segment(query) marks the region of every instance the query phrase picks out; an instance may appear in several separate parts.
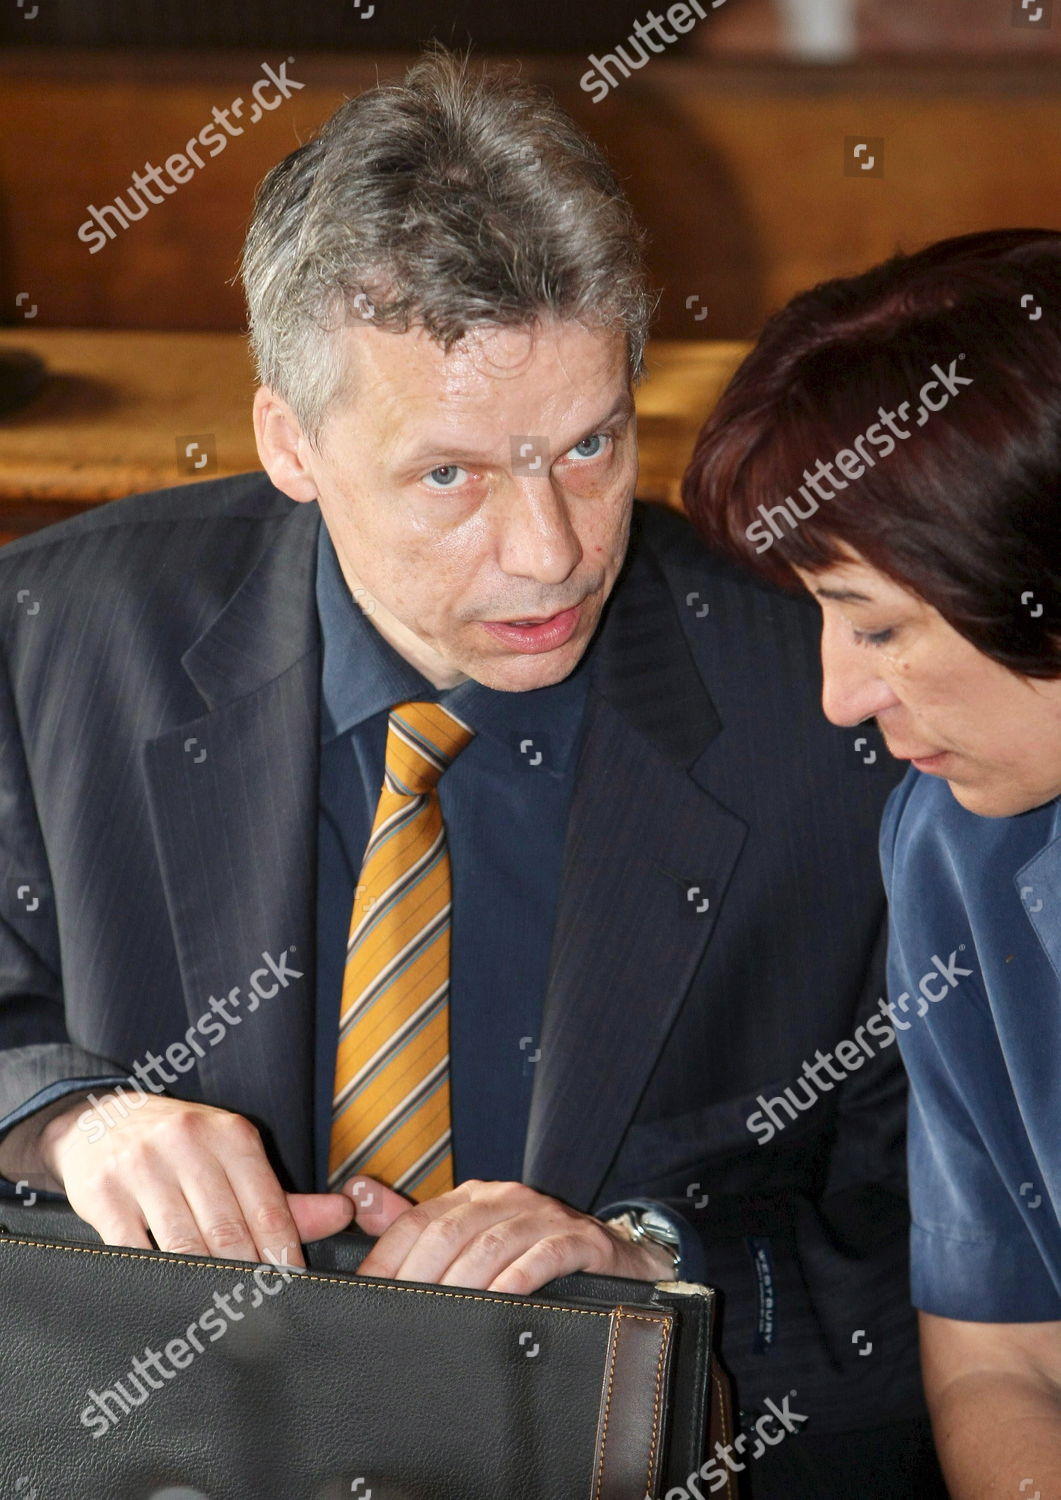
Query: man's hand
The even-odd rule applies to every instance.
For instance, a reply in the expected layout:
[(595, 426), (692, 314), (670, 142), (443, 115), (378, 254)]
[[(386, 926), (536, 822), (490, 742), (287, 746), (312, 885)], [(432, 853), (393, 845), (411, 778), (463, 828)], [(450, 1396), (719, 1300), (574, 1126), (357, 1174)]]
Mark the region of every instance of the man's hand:
[(350, 1225), (351, 1201), (339, 1193), (286, 1194), (269, 1164), (258, 1130), (244, 1117), (213, 1107), (162, 1096), (143, 1096), (143, 1103), (117, 1123), (109, 1123), (81, 1097), (51, 1110), (32, 1132), (33, 1119), (21, 1123), (15, 1147), (27, 1164), (20, 1173), (31, 1185), (64, 1192), (75, 1211), (109, 1244), (150, 1249), (149, 1230), (159, 1250), (303, 1266), (301, 1242), (327, 1237)]
[(519, 1183), (467, 1180), (451, 1191), (416, 1205), (372, 1178), (354, 1177), (343, 1188), (357, 1207), (357, 1227), (380, 1238), (358, 1269), (360, 1274), (529, 1295), (553, 1279), (577, 1271), (656, 1281), (673, 1278), (673, 1260), (664, 1248), (630, 1242), (602, 1222)]

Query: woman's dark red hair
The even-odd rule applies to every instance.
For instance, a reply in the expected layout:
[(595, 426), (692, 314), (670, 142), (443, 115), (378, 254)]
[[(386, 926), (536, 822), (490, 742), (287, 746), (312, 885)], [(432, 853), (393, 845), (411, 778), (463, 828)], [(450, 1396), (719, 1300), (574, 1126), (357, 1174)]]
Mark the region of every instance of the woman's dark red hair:
[[(813, 573), (841, 562), (850, 551), (931, 605), (979, 650), (1020, 675), (1061, 678), (1061, 232), (1018, 228), (960, 236), (890, 260), (858, 276), (829, 281), (799, 295), (771, 319), (701, 430), (683, 485), (684, 508), (707, 541), (782, 586), (794, 583), (793, 565)], [(831, 461), (879, 424), (881, 409), (893, 412), (909, 401), (908, 433), (829, 497), (798, 489), (821, 460)], [(933, 365), (969, 380), (917, 426), (918, 392), (933, 378)], [(807, 517), (766, 525), (762, 516), (789, 497)]]

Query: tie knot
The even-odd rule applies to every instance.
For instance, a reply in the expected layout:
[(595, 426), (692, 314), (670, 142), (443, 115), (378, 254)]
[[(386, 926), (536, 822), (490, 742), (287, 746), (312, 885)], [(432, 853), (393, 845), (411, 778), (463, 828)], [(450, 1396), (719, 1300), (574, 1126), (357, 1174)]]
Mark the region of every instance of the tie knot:
[(451, 712), (434, 702), (407, 702), (398, 704), (390, 711), (386, 755), (385, 785), (390, 791), (409, 796), (427, 794), (435, 788), (442, 774), (475, 735), (475, 731)]

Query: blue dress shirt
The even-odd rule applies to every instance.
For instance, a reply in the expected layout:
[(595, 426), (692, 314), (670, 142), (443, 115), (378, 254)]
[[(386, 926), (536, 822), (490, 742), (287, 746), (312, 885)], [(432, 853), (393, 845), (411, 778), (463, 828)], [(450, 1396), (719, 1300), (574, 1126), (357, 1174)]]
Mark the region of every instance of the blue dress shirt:
[(592, 655), (588, 650), (570, 676), (555, 685), (519, 693), (494, 690), (470, 679), (440, 692), (386, 641), (352, 597), (324, 523), (318, 537), (316, 597), (322, 642), (320, 801), (318, 859), (316, 1091), (316, 1164), (318, 1188), (325, 1189), (343, 965), (354, 894), (383, 779), (389, 708), (402, 701), (438, 701), (478, 731), (438, 782), (449, 849), (452, 886), (450, 1029), (451, 1104), (455, 1179), (520, 1180), (566, 831)]
[(1009, 1322), (1061, 1319), (1061, 798), (1012, 818), (982, 818), (961, 807), (944, 781), (912, 769), (890, 796), (882, 823), (881, 861), (890, 904), (889, 1001), (910, 1083), (909, 1167), (912, 1214), (912, 1294), (915, 1305), (932, 1314), (961, 1320)]

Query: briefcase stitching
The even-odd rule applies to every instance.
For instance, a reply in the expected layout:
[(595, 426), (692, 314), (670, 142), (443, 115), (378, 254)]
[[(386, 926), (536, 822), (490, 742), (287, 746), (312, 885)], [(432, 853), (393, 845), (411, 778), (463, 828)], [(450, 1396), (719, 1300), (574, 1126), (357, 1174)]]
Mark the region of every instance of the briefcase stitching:
[[(726, 1389), (722, 1377), (712, 1361), (710, 1378), (715, 1387), (719, 1406), (719, 1425), (721, 1432), (722, 1446), (727, 1449), (730, 1445), (730, 1440), (727, 1420), (728, 1404), (726, 1398)], [(726, 1472), (726, 1494), (732, 1498), (735, 1494), (732, 1473)]]
[(620, 1307), (615, 1310), (617, 1325), (609, 1362), (608, 1377), (596, 1482), (592, 1500), (600, 1499), (614, 1379), (614, 1370), (617, 1359), (623, 1319), (646, 1321), (656, 1324), (660, 1333), (660, 1347), (657, 1359), (656, 1391), (654, 1400), (652, 1433), (646, 1468), (645, 1494), (650, 1494), (659, 1438), (659, 1418), (665, 1359), (670, 1337), (671, 1321), (669, 1317), (656, 1317), (630, 1313)]
[(725, 1386), (717, 1369), (711, 1368), (711, 1379), (715, 1386), (719, 1402), (719, 1422), (724, 1446), (728, 1446), (730, 1440), (727, 1428), (727, 1403), (725, 1397)]
[[(133, 1252), (105, 1247), (78, 1246), (62, 1243), (20, 1239), (0, 1232), (0, 1245), (19, 1246), (36, 1250), (49, 1250), (106, 1257), (131, 1259), (137, 1262), (215, 1271), (220, 1268), (218, 1262), (166, 1258), (146, 1252)], [(502, 1299), (512, 1294), (497, 1293), (492, 1296), (485, 1296), (471, 1292), (447, 1291), (402, 1285), (391, 1281), (374, 1281), (354, 1273), (349, 1277), (330, 1277), (299, 1269), (292, 1272), (292, 1281), (314, 1282), (352, 1288), (372, 1287), (379, 1290), (437, 1297), (449, 1300), (470, 1300), (505, 1305)], [(537, 1303), (518, 1297), (519, 1306), (550, 1312), (607, 1319), (612, 1317), (612, 1312), (572, 1307), (555, 1303)], [(627, 1318), (658, 1323), (660, 1318), (650, 1315), (626, 1313)], [(253, 1266), (257, 1263), (232, 1261), (219, 1264)], [(276, 1266), (269, 1266), (270, 1271), (277, 1271)]]
[(652, 1487), (653, 1470), (655, 1466), (660, 1434), (660, 1416), (662, 1404), (665, 1361), (670, 1339), (672, 1324), (669, 1318), (661, 1330), (661, 1341), (657, 1364), (656, 1390), (653, 1414), (652, 1440), (647, 1463), (645, 1493), (649, 1494)]

